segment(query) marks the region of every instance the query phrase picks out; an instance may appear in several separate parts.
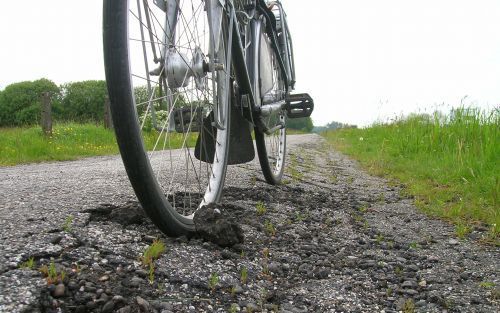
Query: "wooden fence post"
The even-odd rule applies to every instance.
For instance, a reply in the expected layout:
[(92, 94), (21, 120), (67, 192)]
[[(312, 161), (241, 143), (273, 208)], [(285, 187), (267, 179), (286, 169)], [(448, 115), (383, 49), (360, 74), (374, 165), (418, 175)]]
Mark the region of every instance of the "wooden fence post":
[(41, 124), (42, 130), (45, 135), (51, 136), (52, 134), (52, 123), (51, 106), (51, 102), (50, 93), (48, 92), (43, 92), (41, 95), (41, 102), (42, 106), (41, 111)]
[(111, 119), (110, 103), (109, 96), (106, 96), (105, 98), (104, 111), (104, 127), (108, 129), (113, 128), (112, 117)]

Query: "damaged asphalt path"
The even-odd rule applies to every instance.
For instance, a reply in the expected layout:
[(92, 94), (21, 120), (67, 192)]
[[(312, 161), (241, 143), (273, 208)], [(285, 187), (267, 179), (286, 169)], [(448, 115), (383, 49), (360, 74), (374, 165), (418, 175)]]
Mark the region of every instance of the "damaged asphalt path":
[[(258, 162), (230, 167), (223, 200), (219, 208), (223, 214), (237, 221), (243, 232), (245, 242), (225, 248), (201, 239), (169, 238), (162, 235), (146, 217), (136, 200), (118, 156), (92, 158), (75, 161), (0, 168), (0, 312), (364, 312), (498, 312), (500, 300), (500, 252), (498, 247), (481, 245), (475, 240), (480, 234), (472, 233), (470, 238), (462, 241), (453, 237), (453, 228), (444, 222), (426, 217), (415, 208), (412, 200), (403, 196), (399, 187), (367, 174), (354, 162), (334, 151), (317, 135), (288, 136), (288, 165), (284, 185), (273, 187), (263, 182)], [(164, 242), (166, 250), (156, 262), (153, 275), (140, 263), (140, 255), (157, 238)], [(49, 285), (38, 269), (52, 264), (52, 272), (63, 282)], [(33, 269), (27, 262), (31, 257), (34, 262)]]

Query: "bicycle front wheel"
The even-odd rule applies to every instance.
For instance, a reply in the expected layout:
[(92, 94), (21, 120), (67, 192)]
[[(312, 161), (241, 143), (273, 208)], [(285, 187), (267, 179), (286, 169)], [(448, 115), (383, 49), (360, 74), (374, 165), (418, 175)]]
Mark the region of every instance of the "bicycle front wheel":
[(227, 167), (230, 119), (230, 61), (227, 57), (230, 47), (227, 38), (227, 23), (223, 8), (218, 1), (214, 1), (215, 7), (203, 0), (194, 1), (105, 0), (103, 23), (105, 69), (114, 127), (121, 155), (130, 181), (141, 204), (153, 222), (168, 236), (189, 235), (195, 231), (193, 220), (194, 213), (200, 206), (218, 201), (221, 195)]

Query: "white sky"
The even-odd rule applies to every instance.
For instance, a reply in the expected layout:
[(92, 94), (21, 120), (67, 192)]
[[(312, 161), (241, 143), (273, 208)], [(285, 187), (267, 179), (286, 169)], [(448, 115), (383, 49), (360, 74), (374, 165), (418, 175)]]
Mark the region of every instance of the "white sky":
[[(491, 108), (500, 105), (500, 0), (421, 0), (417, 1), (397, 0), (355, 0), (345, 1), (323, 0), (311, 1), (283, 0), (287, 12), (295, 46), (297, 78), (297, 92), (309, 92), (315, 100), (315, 111), (312, 116), (316, 125), (323, 125), (331, 120), (366, 125), (378, 119), (386, 119), (402, 113), (429, 111), (458, 104), (468, 94), (466, 103)], [(45, 77), (59, 83), (92, 79), (104, 79), (101, 23), (102, 1), (94, 0), (81, 1), (73, 0), (25, 0), (21, 1), (2, 1), (0, 5), (0, 89), (11, 83)]]

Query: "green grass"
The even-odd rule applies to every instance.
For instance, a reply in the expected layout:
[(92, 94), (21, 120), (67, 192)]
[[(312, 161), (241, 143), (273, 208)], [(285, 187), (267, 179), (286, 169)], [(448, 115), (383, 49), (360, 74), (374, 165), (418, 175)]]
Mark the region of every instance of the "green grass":
[(497, 244), (500, 232), (500, 214), (499, 204), (500, 182), (499, 178), (500, 170), (500, 111), (485, 112), (474, 108), (453, 110), (447, 117), (437, 113), (431, 115), (415, 115), (387, 124), (376, 124), (366, 129), (344, 129), (322, 133), (334, 147), (356, 159), (373, 174), (384, 176), (401, 182), (407, 187), (405, 192), (415, 196), (417, 205), (430, 215), (444, 218), (455, 223), (458, 235), (463, 236), (475, 226), (486, 223), (489, 228), (489, 238)]
[[(47, 161), (57, 161), (72, 160), (84, 157), (118, 154), (118, 149), (115, 138), (114, 132), (99, 125), (93, 124), (64, 123), (54, 125), (53, 129), (53, 133), (51, 137), (44, 136), (39, 126), (19, 128), (0, 128), (0, 166), (8, 166), (26, 163), (33, 163)], [(147, 148), (151, 150), (154, 146), (158, 138), (158, 133), (154, 131), (144, 133), (144, 140)], [(183, 139), (182, 134), (170, 134), (170, 143), (166, 143), (166, 147), (179, 148), (182, 144)], [(188, 140), (188, 145), (194, 146), (197, 134), (193, 134)], [(163, 147), (165, 135), (163, 135), (159, 141), (158, 147)]]

